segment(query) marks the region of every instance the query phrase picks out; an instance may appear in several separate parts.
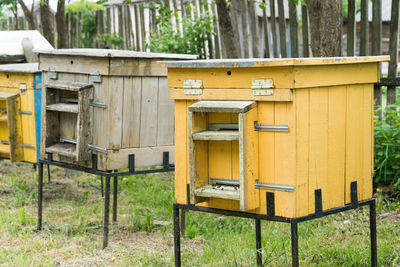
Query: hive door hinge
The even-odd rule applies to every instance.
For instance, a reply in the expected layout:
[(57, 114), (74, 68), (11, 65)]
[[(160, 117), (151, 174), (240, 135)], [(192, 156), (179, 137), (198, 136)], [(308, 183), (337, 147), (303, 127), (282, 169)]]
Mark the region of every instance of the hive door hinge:
[(49, 68), (48, 77), (50, 79), (56, 80), (57, 79), (57, 75), (56, 68), (54, 66), (50, 66)]
[(201, 95), (202, 93), (202, 80), (184, 80), (183, 88), (184, 90), (184, 94), (187, 95)]
[(95, 83), (100, 83), (102, 82), (102, 78), (99, 72), (99, 70), (92, 70), (90, 74), (89, 81)]
[(252, 86), (253, 96), (266, 96), (273, 95), (274, 93), (274, 87), (273, 80), (271, 79), (253, 79), (252, 82)]

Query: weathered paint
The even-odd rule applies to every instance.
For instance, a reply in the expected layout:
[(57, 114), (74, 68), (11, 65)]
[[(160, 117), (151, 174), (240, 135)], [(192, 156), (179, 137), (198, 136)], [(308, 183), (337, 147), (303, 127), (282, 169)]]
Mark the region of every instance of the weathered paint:
[[(21, 135), (21, 144), (34, 147), (26, 147), (22, 148), (23, 157), (17, 160), (34, 163), (38, 161), (40, 137), (41, 85), (41, 74), (38, 70), (37, 64), (11, 64), (0, 66), (0, 92), (10, 92), (18, 94), (17, 101), (18, 104), (16, 118), (21, 127), (17, 127), (18, 131), (17, 135)], [(9, 141), (9, 137), (13, 134), (8, 135), (8, 125), (4, 122), (0, 124), (1, 140)], [(0, 148), (9, 150), (10, 146), (2, 144)], [(10, 154), (1, 153), (2, 157), (10, 158)], [(26, 90), (21, 90), (21, 84), (25, 84)], [(15, 157), (11, 160), (15, 161), (18, 157)]]
[[(257, 201), (251, 212), (266, 214), (265, 192), (275, 192), (275, 215), (293, 218), (315, 213), (315, 189), (322, 189), (323, 211), (350, 203), (350, 183), (354, 181), (358, 182), (358, 200), (364, 200), (372, 197), (373, 143), (372, 125), (373, 113), (373, 84), (379, 80), (379, 62), (388, 60), (388, 57), (360, 57), (352, 58), (258, 60), (221, 60), (168, 63), (168, 83), (171, 90), (171, 98), (175, 99), (176, 118), (175, 122), (176, 152), (175, 194), (177, 203), (186, 204), (186, 186), (189, 182), (189, 157), (187, 121), (188, 107), (199, 100), (252, 100), (257, 102), (257, 111), (253, 120), (260, 124), (289, 125), (289, 132), (258, 132), (256, 146), (253, 150), (258, 151), (257, 157), (252, 156), (257, 163), (258, 169), (252, 172), (259, 183), (291, 185), (295, 188), (294, 192), (285, 192), (257, 189), (250, 193), (258, 195), (251, 201)], [(204, 168), (208, 173), (208, 178), (239, 180), (237, 141), (200, 141), (205, 143), (202, 161), (197, 161), (192, 172), (197, 172), (196, 168)], [(252, 79), (269, 78), (274, 79), (275, 91), (290, 90), (292, 96), (286, 99), (253, 97), (250, 92)], [(199, 199), (197, 205), (230, 210), (241, 210), (240, 201), (212, 197)], [(202, 95), (185, 95), (180, 91), (185, 79), (202, 79)], [(209, 113), (208, 123), (238, 123), (230, 113)], [(202, 182), (206, 178), (203, 171)]]

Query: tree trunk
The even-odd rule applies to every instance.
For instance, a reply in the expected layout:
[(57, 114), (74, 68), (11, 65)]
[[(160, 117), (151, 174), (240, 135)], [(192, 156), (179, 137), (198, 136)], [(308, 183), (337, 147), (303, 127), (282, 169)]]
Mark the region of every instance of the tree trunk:
[(31, 13), (25, 4), (23, 0), (18, 0), (18, 2), (20, 5), (28, 22), (30, 31), (31, 30), (35, 30), (36, 28), (36, 24), (33, 15), (33, 13)]
[(218, 22), (220, 29), (223, 49), (225, 58), (239, 58), (240, 54), (238, 42), (239, 38), (235, 36), (231, 20), (227, 6), (225, 0), (216, 0), (216, 3), (218, 11)]
[(56, 24), (58, 37), (57, 44), (57, 48), (59, 49), (68, 47), (67, 46), (67, 35), (68, 33), (65, 26), (65, 0), (58, 0), (56, 18)]
[(321, 57), (340, 56), (340, 51), (341, 49), (340, 44), (341, 32), (340, 28), (341, 22), (341, 0), (307, 0), (307, 4), (309, 16), (311, 37), (311, 48), (314, 57)]
[(51, 18), (52, 15), (50, 11), (49, 4), (49, 0), (46, 0), (40, 3), (40, 19), (43, 31), (43, 33), (44, 37), (48, 40), (51, 45), (54, 46), (54, 31)]

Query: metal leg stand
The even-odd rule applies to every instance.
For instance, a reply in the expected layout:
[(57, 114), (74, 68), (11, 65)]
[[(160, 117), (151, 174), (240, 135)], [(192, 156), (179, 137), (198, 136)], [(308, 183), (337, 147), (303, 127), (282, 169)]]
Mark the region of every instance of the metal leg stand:
[(110, 199), (110, 177), (106, 176), (105, 193), (104, 212), (104, 224), (103, 245), (103, 249), (107, 247), (108, 245), (108, 241), (109, 223), (109, 219)]
[(50, 166), (51, 165), (47, 164), (48, 178), (48, 183), (52, 182), (51, 181)]
[(42, 228), (42, 210), (43, 202), (42, 204), (43, 198), (43, 164), (41, 163), (39, 163), (38, 184), (38, 222), (37, 229), (39, 232)]
[(175, 207), (173, 209), (174, 230), (174, 245), (175, 263), (175, 267), (181, 267), (181, 259), (180, 240), (180, 234), (179, 215), (179, 208)]
[(375, 198), (370, 204), (370, 229), (371, 249), (371, 265), (372, 267), (376, 267), (377, 265), (377, 242), (376, 223), (376, 205)]
[(104, 177), (102, 176), (100, 176), (101, 184), (101, 195), (103, 199), (104, 197)]
[(257, 266), (262, 266), (262, 254), (261, 233), (261, 223), (260, 219), (255, 219), (255, 223), (256, 237), (256, 246), (257, 262)]
[(114, 179), (113, 194), (113, 222), (116, 222), (117, 220), (117, 202), (118, 186), (118, 176), (114, 176), (113, 181)]
[(298, 223), (296, 222), (292, 222), (291, 225), (291, 236), (292, 254), (292, 266), (294, 267), (298, 267), (299, 265), (298, 246)]
[(184, 237), (185, 235), (185, 220), (186, 212), (183, 208), (181, 211), (181, 216), (180, 220), (181, 218), (180, 227), (181, 227), (180, 231), (182, 236)]

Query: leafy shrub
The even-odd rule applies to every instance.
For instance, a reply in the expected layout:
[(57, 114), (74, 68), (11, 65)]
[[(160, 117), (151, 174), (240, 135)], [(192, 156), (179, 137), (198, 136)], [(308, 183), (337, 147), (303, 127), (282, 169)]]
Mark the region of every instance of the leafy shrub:
[[(375, 159), (375, 165), (374, 180), (375, 184), (384, 185), (394, 185), (395, 188), (400, 191), (400, 110), (400, 100), (395, 105), (389, 105), (383, 110), (380, 108), (377, 109), (375, 117), (375, 124), (374, 133), (375, 143), (374, 147)], [(379, 118), (379, 114), (382, 114), (382, 118)]]
[[(152, 32), (149, 41), (146, 45), (153, 52), (183, 53), (186, 54), (204, 55), (204, 43), (211, 38), (214, 33), (213, 16), (208, 10), (208, 5), (201, 3), (206, 11), (205, 14), (201, 14), (198, 18), (193, 19), (190, 17), (182, 18), (182, 35), (173, 26), (172, 18), (178, 19), (178, 12), (171, 10), (161, 1), (157, 1), (157, 5), (149, 8), (156, 12), (155, 24), (158, 26), (159, 32)], [(185, 7), (190, 11), (195, 8), (191, 5)]]

